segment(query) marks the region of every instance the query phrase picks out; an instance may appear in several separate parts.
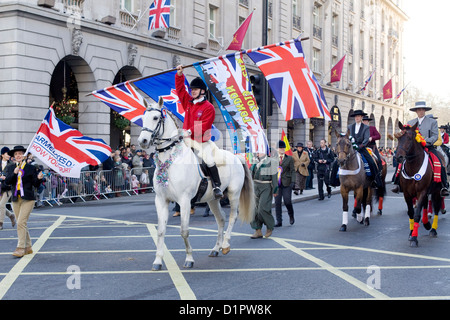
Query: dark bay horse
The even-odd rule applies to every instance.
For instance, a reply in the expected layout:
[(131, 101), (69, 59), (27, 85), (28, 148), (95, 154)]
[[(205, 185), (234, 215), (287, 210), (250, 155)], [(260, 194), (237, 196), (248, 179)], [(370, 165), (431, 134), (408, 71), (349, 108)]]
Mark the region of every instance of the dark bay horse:
[[(402, 170), (400, 174), (400, 183), (408, 209), (408, 214), (410, 221), (410, 235), (409, 240), (412, 247), (418, 247), (418, 230), (422, 212), (423, 213), (422, 222), (426, 230), (431, 230), (430, 236), (435, 237), (437, 234), (438, 214), (441, 208), (442, 198), (440, 194), (440, 183), (434, 182), (433, 171), (428, 155), (423, 146), (419, 141), (421, 136), (416, 132), (417, 128), (417, 124), (412, 127), (408, 125), (403, 126), (402, 123), (399, 123), (400, 132), (394, 135), (398, 140), (398, 144), (396, 157), (398, 162), (402, 164)], [(432, 226), (428, 220), (427, 211), (428, 195), (431, 195), (432, 204), (435, 214)], [(414, 210), (413, 198), (417, 199), (417, 204)]]
[[(348, 200), (350, 191), (354, 191), (355, 199), (356, 200), (355, 211), (358, 216), (358, 220), (362, 220), (363, 216), (362, 212), (363, 208), (365, 209), (364, 216), (364, 226), (370, 226), (370, 216), (372, 209), (372, 198), (374, 194), (371, 184), (371, 180), (366, 175), (364, 167), (364, 163), (359, 153), (353, 149), (352, 143), (349, 139), (349, 131), (345, 136), (335, 132), (338, 139), (336, 146), (337, 159), (339, 166), (339, 171), (340, 189), (343, 202), (343, 212), (342, 225), (340, 229), (341, 233), (347, 231), (348, 219)], [(376, 191), (377, 199), (384, 198), (385, 189), (381, 188)]]

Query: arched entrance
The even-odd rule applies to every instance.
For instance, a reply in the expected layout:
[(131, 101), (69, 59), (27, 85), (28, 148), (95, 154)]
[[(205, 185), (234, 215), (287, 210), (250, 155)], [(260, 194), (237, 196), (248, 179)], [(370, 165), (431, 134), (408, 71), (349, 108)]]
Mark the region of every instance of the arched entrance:
[(79, 95), (78, 86), (75, 75), (66, 58), (64, 58), (56, 66), (52, 76), (50, 85), (49, 104), (54, 106), (55, 113), (57, 117), (67, 124), (77, 129), (78, 127), (78, 107)]
[(379, 124), (379, 128), (378, 129), (381, 136), (379, 147), (386, 147), (386, 136), (387, 138), (386, 129), (386, 125), (384, 116), (381, 116)]
[[(111, 109), (110, 112), (110, 144), (113, 149), (122, 146), (128, 146), (135, 143), (132, 141), (136, 141), (139, 134), (139, 128), (128, 120), (119, 114), (115, 111)], [(119, 70), (114, 79), (113, 84), (114, 85), (142, 77), (141, 73), (135, 68), (130, 66), (126, 66)], [(140, 93), (145, 97), (147, 97), (144, 93)]]
[(90, 137), (103, 139), (107, 143), (109, 143), (109, 112), (107, 118), (103, 109), (98, 108), (99, 102), (93, 95), (88, 96), (92, 91), (97, 89), (97, 87), (93, 72), (85, 60), (77, 56), (69, 55), (60, 60), (57, 64), (53, 72), (50, 87), (49, 100), (50, 106), (54, 101), (56, 106), (62, 107), (56, 112), (59, 118), (79, 130), (82, 134)]

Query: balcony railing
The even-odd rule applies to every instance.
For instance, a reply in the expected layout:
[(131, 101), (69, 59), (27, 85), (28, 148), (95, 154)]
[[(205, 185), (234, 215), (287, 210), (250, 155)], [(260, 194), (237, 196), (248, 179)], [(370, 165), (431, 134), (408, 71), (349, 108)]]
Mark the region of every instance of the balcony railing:
[(301, 17), (296, 15), (293, 15), (293, 28), (300, 30), (301, 30)]
[(322, 28), (320, 26), (314, 25), (313, 28), (313, 36), (318, 39), (322, 40)]

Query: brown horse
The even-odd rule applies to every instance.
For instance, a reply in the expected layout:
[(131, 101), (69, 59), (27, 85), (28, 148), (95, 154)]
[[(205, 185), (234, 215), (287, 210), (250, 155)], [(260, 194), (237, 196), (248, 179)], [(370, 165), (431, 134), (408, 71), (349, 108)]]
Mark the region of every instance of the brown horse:
[[(429, 159), (429, 157), (421, 143), (417, 141), (416, 136), (417, 124), (413, 126), (404, 126), (399, 122), (401, 132), (394, 134), (398, 140), (398, 144), (396, 158), (399, 163), (402, 163), (402, 170), (400, 174), (400, 186), (403, 191), (405, 200), (408, 208), (408, 214), (410, 221), (410, 235), (409, 240), (412, 247), (418, 247), (418, 230), (422, 212), (423, 214), (422, 222), (426, 230), (431, 230), (430, 236), (435, 237), (437, 234), (438, 214), (441, 208), (442, 198), (440, 194), (440, 183), (434, 183), (433, 171)], [(432, 227), (428, 219), (427, 212), (428, 196), (430, 193), (431, 199), (435, 214)], [(415, 210), (412, 202), (415, 197), (417, 200)]]
[[(370, 216), (372, 209), (372, 202), (373, 190), (371, 187), (371, 181), (366, 175), (364, 164), (360, 154), (354, 150), (352, 143), (349, 139), (349, 131), (345, 136), (335, 132), (338, 139), (336, 146), (337, 160), (339, 167), (340, 190), (343, 201), (343, 221), (340, 229), (341, 233), (347, 231), (348, 219), (348, 200), (350, 191), (354, 191), (356, 202), (355, 211), (358, 216), (358, 219), (368, 227), (370, 224)], [(378, 198), (384, 198), (385, 189), (381, 188), (376, 191)], [(365, 208), (364, 217), (364, 221), (362, 222), (362, 208)]]

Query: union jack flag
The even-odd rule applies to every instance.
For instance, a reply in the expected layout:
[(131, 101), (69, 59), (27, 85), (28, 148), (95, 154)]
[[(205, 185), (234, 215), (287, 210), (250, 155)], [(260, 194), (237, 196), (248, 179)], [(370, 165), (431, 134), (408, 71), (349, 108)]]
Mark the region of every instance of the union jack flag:
[(373, 76), (376, 70), (376, 68), (371, 74), (369, 78), (365, 81), (364, 85), (360, 90), (360, 92), (364, 92), (365, 91)]
[(143, 127), (142, 117), (147, 108), (145, 100), (137, 91), (129, 81), (99, 91), (93, 92), (93, 96), (99, 99), (112, 109), (119, 113), (121, 115), (139, 126)]
[(170, 18), (170, 0), (155, 0), (153, 4), (150, 6), (149, 17), (149, 23), (148, 30), (163, 28), (169, 28)]
[(88, 165), (96, 166), (105, 161), (111, 155), (111, 149), (102, 139), (93, 139), (82, 135), (82, 133), (67, 125), (56, 117), (54, 110), (51, 107), (27, 150), (32, 153), (45, 164), (52, 169), (63, 176), (76, 178), (80, 178), (81, 169)]
[(330, 122), (331, 118), (323, 91), (313, 73), (306, 63), (304, 53), (299, 39), (293, 40), (256, 49), (247, 51), (247, 55), (254, 61), (263, 73), (268, 81), (273, 93), (284, 116), (286, 121), (294, 119), (303, 119), (317, 117), (323, 117)]

